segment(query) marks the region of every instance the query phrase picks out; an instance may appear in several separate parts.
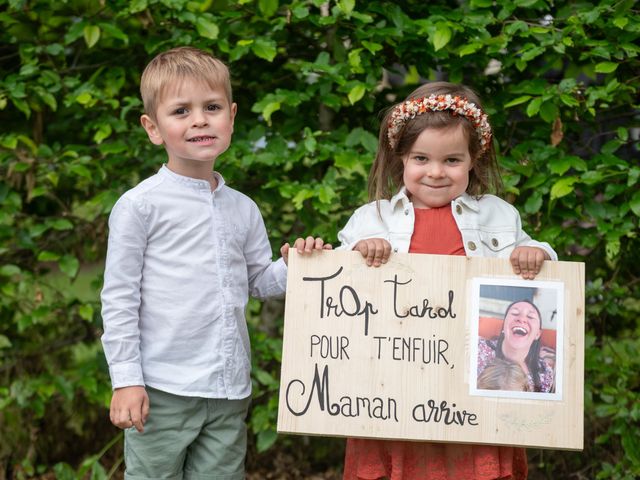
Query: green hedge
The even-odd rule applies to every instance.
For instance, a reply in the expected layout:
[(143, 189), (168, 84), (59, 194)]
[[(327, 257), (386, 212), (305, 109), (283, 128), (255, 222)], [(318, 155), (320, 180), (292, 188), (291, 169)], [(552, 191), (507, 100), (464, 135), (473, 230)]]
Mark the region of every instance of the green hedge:
[[(118, 433), (108, 422), (109, 380), (99, 341), (101, 329), (99, 294), (109, 211), (120, 194), (157, 170), (165, 155), (149, 143), (138, 123), (141, 107), (138, 90), (140, 71), (153, 55), (172, 46), (188, 44), (209, 50), (229, 64), (239, 110), (233, 146), (216, 165), (231, 185), (251, 195), (262, 209), (274, 249), (309, 231), (332, 241), (354, 207), (366, 200), (366, 176), (374, 155), (380, 111), (424, 80), (443, 79), (472, 85), (484, 99), (495, 130), (509, 200), (521, 210), (528, 232), (554, 245), (562, 260), (587, 262), (586, 436), (584, 452), (530, 451), (532, 478), (569, 478), (630, 479), (640, 475), (640, 327), (640, 284), (637, 262), (640, 203), (639, 129), (640, 15), (634, 0), (572, 1), (517, 0), (405, 1), (242, 0), (235, 2), (203, 0), (0, 0), (0, 326), (0, 476), (23, 478), (54, 470), (57, 478), (108, 477), (120, 468), (121, 450)], [(275, 451), (294, 451), (312, 466), (339, 461), (339, 441), (324, 438), (307, 442), (301, 456), (299, 442), (275, 434), (282, 319), (281, 303), (249, 304), (254, 347), (254, 407), (250, 418), (253, 465), (268, 460)]]

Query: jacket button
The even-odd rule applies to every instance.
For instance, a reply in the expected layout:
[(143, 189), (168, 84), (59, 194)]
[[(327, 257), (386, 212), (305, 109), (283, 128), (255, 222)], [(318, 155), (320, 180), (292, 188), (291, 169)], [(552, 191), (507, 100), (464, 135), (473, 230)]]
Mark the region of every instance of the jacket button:
[(477, 249), (476, 245), (473, 241), (469, 241), (467, 245), (468, 245), (469, 250), (474, 251)]
[(405, 209), (404, 212), (405, 215), (409, 215), (409, 209)]
[(498, 247), (499, 243), (497, 239), (496, 238), (492, 238), (491, 242), (494, 247)]
[(459, 204), (457, 205), (456, 206), (456, 211), (458, 214), (462, 214), (462, 208)]

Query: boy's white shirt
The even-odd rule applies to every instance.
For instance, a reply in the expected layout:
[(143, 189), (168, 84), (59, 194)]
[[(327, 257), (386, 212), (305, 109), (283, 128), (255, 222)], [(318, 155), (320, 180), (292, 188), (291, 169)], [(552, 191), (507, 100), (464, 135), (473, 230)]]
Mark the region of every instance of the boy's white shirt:
[[(513, 206), (496, 196), (487, 194), (477, 199), (465, 193), (451, 201), (452, 214), (461, 233), (466, 255), (470, 257), (487, 257), (508, 258), (515, 247), (520, 246), (538, 247), (547, 252), (552, 260), (558, 260), (557, 254), (548, 243), (533, 240), (522, 228), (520, 215)], [(414, 208), (404, 187), (390, 200), (375, 201), (358, 208), (353, 214), (344, 228), (337, 234), (341, 244), (337, 249), (350, 250), (361, 240), (371, 238), (382, 238), (390, 242), (394, 252), (408, 252), (415, 221)]]
[(109, 219), (109, 239), (103, 289), (101, 294), (104, 329), (102, 340), (114, 388), (136, 385), (146, 385), (176, 395), (236, 399), (245, 398), (251, 394), (249, 337), (244, 314), (249, 295), (264, 298), (284, 295), (286, 288), (286, 266), (282, 259), (272, 263), (272, 252), (262, 217), (256, 204), (247, 196), (225, 185), (223, 177), (216, 173), (217, 187), (212, 193), (209, 181), (180, 176), (163, 166), (160, 171), (124, 194), (115, 205)]

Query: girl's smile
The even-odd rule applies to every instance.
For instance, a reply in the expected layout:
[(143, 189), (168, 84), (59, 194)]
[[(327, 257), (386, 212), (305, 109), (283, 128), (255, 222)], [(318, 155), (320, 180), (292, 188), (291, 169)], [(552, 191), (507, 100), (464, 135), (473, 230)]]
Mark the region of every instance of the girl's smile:
[(446, 205), (465, 192), (469, 183), (469, 172), (472, 167), (472, 161), (468, 146), (469, 142), (461, 125), (450, 128), (437, 129), (427, 128), (421, 132), (411, 149), (403, 158), (404, 169), (403, 174), (403, 182), (416, 208), (437, 208)]

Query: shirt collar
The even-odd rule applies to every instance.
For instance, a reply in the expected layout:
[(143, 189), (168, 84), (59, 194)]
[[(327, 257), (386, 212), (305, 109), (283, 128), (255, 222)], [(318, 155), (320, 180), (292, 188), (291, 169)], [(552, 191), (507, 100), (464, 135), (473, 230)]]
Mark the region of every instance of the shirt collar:
[(465, 192), (454, 200), (453, 202), (457, 202), (475, 212), (479, 212), (479, 203), (477, 197), (471, 196)]
[[(181, 184), (188, 188), (198, 191), (205, 190), (210, 191), (211, 187), (209, 181), (190, 177), (178, 174), (169, 169), (165, 164), (160, 169), (159, 173), (173, 181)], [(220, 172), (214, 171), (213, 174), (217, 184), (216, 188), (212, 193), (216, 193), (220, 191), (226, 183)]]
[(393, 196), (390, 200), (390, 205), (392, 209), (395, 209), (397, 203), (400, 202), (402, 203), (402, 207), (406, 206), (410, 201), (408, 197), (406, 187), (402, 186), (398, 193)]
[[(470, 209), (476, 212), (479, 210), (478, 200), (465, 192), (464, 193), (452, 201), (452, 205), (457, 202)], [(394, 210), (398, 202), (401, 202), (403, 209), (410, 201), (407, 192), (406, 187), (402, 186), (398, 193), (393, 196), (390, 200), (390, 206)]]

